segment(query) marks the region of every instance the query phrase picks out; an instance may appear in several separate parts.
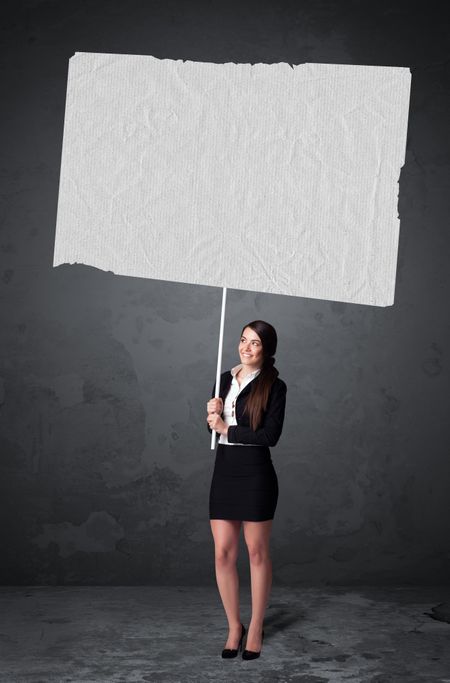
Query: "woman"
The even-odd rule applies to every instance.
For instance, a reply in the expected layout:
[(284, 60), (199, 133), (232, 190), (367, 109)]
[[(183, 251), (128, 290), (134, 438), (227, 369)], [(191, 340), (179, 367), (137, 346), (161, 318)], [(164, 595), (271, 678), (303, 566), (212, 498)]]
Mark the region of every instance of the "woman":
[(278, 497), (278, 483), (269, 447), (276, 445), (281, 434), (284, 420), (287, 387), (274, 366), (277, 338), (273, 325), (257, 319), (243, 327), (238, 347), (241, 363), (221, 375), (219, 397), (207, 401), (207, 414), (208, 430), (220, 433), (211, 484), (209, 504), (209, 517), (215, 545), (215, 566), (217, 583), (228, 621), (230, 631), (221, 657), (228, 658), (236, 657), (246, 631), (239, 614), (239, 583), (236, 565), (241, 522), (249, 555), (251, 580), (252, 612), (243, 659), (254, 659), (260, 655), (264, 633), (263, 628), (264, 615), (272, 581), (272, 567), (269, 548), (269, 539)]

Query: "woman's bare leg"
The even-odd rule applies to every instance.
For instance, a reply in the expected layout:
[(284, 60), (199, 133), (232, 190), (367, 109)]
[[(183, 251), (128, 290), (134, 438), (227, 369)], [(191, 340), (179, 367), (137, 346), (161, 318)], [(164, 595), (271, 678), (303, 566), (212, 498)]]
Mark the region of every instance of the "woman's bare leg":
[(229, 629), (228, 639), (223, 647), (237, 649), (241, 634), (241, 626), (239, 604), (239, 579), (236, 564), (238, 555), (239, 537), (241, 522), (237, 520), (229, 520), (211, 519), (210, 523), (215, 545), (215, 568), (217, 584), (228, 621)]
[(248, 549), (250, 563), (252, 608), (252, 615), (247, 635), (246, 649), (256, 651), (261, 650), (261, 635), (266, 607), (272, 583), (272, 564), (270, 556), (270, 535), (273, 519), (260, 522), (243, 521), (245, 541)]

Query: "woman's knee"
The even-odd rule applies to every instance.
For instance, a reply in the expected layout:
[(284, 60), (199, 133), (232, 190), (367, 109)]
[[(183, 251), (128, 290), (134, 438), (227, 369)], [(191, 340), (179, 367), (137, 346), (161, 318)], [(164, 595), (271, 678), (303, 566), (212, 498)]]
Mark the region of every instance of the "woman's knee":
[(249, 558), (250, 563), (254, 565), (259, 565), (270, 560), (270, 553), (268, 544), (256, 543), (248, 543), (247, 547)]
[(241, 522), (233, 520), (211, 520), (211, 526), (213, 534), (215, 547), (215, 560), (217, 565), (225, 567), (232, 565), (236, 562), (238, 554), (240, 526)]
[(217, 565), (224, 568), (232, 566), (236, 564), (238, 553), (238, 548), (233, 546), (216, 546), (215, 551), (215, 561)]

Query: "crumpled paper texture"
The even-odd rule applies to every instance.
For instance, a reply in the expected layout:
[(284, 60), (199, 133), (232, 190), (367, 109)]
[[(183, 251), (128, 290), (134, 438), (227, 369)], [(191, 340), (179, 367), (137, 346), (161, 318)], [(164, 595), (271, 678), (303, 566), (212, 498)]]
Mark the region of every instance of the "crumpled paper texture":
[(409, 68), (334, 64), (219, 64), (155, 58), (151, 56), (75, 52), (69, 63), (55, 246), (53, 265), (81, 263), (120, 275), (382, 306), (393, 305), (399, 231), (398, 182), (405, 155), (411, 76)]

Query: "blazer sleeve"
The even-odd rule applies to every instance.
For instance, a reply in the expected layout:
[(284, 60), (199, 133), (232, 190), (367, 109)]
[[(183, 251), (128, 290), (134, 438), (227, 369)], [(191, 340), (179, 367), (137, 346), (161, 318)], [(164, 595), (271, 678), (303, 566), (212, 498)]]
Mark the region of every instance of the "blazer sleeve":
[[(215, 392), (216, 383), (214, 383), (211, 395), (211, 398), (214, 398)], [(207, 421), (206, 425), (209, 433), (212, 434), (212, 430)], [(216, 434), (220, 435), (220, 432), (216, 431)], [(222, 412), (221, 416), (221, 418), (223, 414)]]
[(281, 435), (284, 421), (286, 400), (287, 386), (285, 382), (281, 379), (273, 385), (264, 418), (263, 424), (255, 431), (249, 427), (242, 425), (229, 425), (227, 437), (229, 443), (253, 444), (267, 446), (275, 446)]

